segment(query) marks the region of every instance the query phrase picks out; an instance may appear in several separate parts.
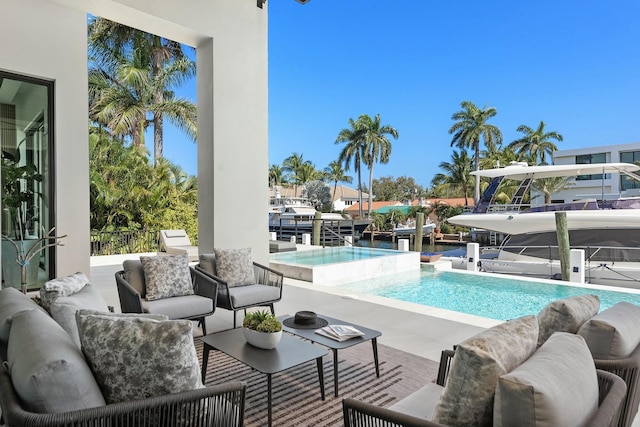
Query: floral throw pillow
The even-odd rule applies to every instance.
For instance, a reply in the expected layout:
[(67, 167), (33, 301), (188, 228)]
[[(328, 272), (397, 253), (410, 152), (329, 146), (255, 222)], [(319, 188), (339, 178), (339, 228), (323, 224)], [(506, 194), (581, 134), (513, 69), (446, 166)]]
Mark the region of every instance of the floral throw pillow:
[(194, 294), (188, 262), (188, 256), (185, 252), (184, 254), (161, 256), (141, 256), (140, 259), (144, 271), (146, 287), (146, 299), (149, 301), (178, 296), (192, 295)]
[(214, 249), (216, 260), (216, 269), (219, 277), (223, 280), (227, 282), (230, 287), (235, 286), (241, 286), (255, 284), (256, 282), (251, 254), (251, 248), (244, 248), (240, 249)]
[(187, 320), (159, 320), (145, 316), (123, 315), (80, 310), (76, 316), (82, 350), (107, 403), (114, 403), (165, 395), (203, 387), (196, 350), (194, 345), (191, 322)]

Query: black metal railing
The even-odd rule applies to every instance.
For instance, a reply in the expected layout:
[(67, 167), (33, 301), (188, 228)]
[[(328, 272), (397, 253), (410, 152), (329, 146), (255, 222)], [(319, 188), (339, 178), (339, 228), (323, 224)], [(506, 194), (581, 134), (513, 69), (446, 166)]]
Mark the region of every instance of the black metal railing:
[(90, 236), (91, 256), (155, 252), (160, 251), (160, 234), (159, 230), (132, 230), (100, 231), (92, 230)]

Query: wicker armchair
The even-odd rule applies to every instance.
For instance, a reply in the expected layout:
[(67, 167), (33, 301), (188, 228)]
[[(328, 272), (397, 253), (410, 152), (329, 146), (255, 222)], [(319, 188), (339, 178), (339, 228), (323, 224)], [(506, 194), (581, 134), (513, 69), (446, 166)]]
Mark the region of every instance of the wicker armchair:
[(239, 286), (231, 286), (217, 275), (215, 254), (201, 254), (199, 258), (200, 262), (195, 266), (195, 270), (203, 274), (211, 283), (215, 283), (218, 289), (217, 302), (217, 306), (229, 310), (233, 311), (234, 322), (233, 327), (236, 328), (236, 312), (243, 309), (246, 315), (246, 309), (252, 307), (269, 307), (273, 315), (275, 313), (273, 304), (281, 300), (282, 296), (283, 278), (283, 274), (266, 266), (253, 262), (255, 280), (255, 284)]
[[(369, 404), (353, 399), (348, 398), (343, 400), (344, 427), (394, 427), (398, 426), (411, 427), (446, 427), (437, 423), (407, 415), (399, 412)], [(605, 371), (597, 370), (599, 389), (599, 407), (593, 418), (587, 425), (591, 427), (613, 427), (617, 425), (620, 413), (620, 408), (626, 392), (626, 385), (620, 377)]]
[(10, 376), (2, 369), (0, 373), (0, 406), (6, 427), (57, 427), (64, 426), (85, 427), (104, 426), (119, 427), (149, 426), (162, 427), (185, 426), (196, 427), (225, 426), (238, 427), (243, 426), (246, 384), (239, 382), (230, 383), (157, 397), (119, 403), (71, 412), (49, 414), (28, 412), (23, 409), (12, 385)]
[(620, 421), (617, 427), (627, 427), (631, 426), (638, 411), (640, 400), (640, 344), (629, 357), (621, 359), (594, 359), (596, 368), (610, 372), (622, 378), (625, 382), (627, 386), (627, 392), (622, 405)]

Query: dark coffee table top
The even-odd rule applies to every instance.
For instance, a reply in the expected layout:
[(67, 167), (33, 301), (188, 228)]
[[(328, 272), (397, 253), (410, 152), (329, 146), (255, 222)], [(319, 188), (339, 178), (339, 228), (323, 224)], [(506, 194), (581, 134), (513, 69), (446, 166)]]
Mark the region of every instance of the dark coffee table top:
[(274, 374), (329, 354), (327, 349), (301, 340), (283, 333), (281, 340), (276, 348), (269, 350), (261, 349), (248, 344), (245, 339), (241, 328), (230, 330), (212, 334), (202, 337), (204, 344), (220, 351), (251, 367), (264, 374)]
[[(361, 331), (365, 334), (364, 336), (352, 338), (344, 341), (338, 341), (315, 333), (315, 329), (303, 329), (293, 328), (283, 325), (283, 330), (287, 332), (304, 338), (327, 347), (334, 349), (341, 349), (350, 347), (372, 339), (381, 336), (381, 332), (376, 330), (365, 327), (360, 325), (323, 315), (318, 314), (319, 317), (327, 320), (329, 325), (350, 325)], [(280, 321), (293, 316), (287, 315), (278, 317)]]

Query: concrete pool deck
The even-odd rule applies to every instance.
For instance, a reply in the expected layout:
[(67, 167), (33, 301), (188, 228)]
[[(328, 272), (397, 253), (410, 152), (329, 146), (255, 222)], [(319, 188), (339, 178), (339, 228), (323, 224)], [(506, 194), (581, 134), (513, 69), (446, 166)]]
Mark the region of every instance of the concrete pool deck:
[[(440, 352), (487, 328), (501, 322), (459, 313), (366, 295), (361, 295), (338, 289), (285, 278), (282, 300), (274, 305), (277, 315), (289, 314), (293, 315), (296, 311), (309, 310), (332, 317), (341, 319), (382, 331), (379, 343), (439, 362)], [(122, 262), (126, 259), (139, 259), (140, 253), (130, 255), (91, 257), (90, 281), (102, 294), (108, 304), (114, 306), (118, 313), (120, 307), (114, 274), (122, 268)], [(211, 333), (231, 328), (233, 324), (232, 312), (218, 308), (215, 313), (207, 318), (207, 330)], [(241, 319), (242, 311), (237, 316)]]

